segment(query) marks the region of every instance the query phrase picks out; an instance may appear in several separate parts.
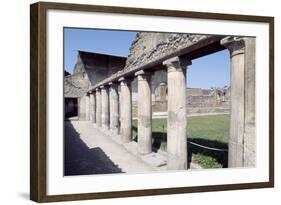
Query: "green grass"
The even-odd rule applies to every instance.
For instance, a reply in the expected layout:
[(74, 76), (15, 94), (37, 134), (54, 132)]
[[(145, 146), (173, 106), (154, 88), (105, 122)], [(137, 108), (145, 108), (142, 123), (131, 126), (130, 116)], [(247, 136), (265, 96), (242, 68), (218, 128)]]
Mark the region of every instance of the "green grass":
[(188, 134), (189, 138), (196, 138), (201, 137), (205, 139), (212, 140), (216, 140), (224, 143), (228, 143), (230, 119), (229, 120), (229, 115), (223, 115), (203, 116), (189, 117), (188, 120)]
[[(204, 116), (188, 117), (187, 122), (187, 131), (188, 141), (196, 143), (206, 146), (217, 148), (227, 149), (228, 147), (229, 128), (230, 122), (230, 114), (225, 114), (223, 115), (216, 115)], [(193, 162), (197, 163), (204, 168), (212, 168), (227, 167), (227, 152), (210, 151), (190, 144), (188, 144), (189, 157), (192, 155)], [(167, 141), (166, 137), (167, 123), (167, 119), (153, 119), (152, 125), (153, 139), (153, 148), (158, 149), (166, 150)], [(136, 141), (137, 139), (137, 120), (133, 120), (133, 136)]]

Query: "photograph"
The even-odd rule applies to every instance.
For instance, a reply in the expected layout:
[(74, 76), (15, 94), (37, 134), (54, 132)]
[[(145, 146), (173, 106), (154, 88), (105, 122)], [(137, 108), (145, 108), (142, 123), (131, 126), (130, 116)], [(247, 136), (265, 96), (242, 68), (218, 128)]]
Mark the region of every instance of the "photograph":
[(30, 9), (30, 95), (30, 106), (34, 111), (30, 113), (30, 197), (33, 201), (44, 202), (174, 194), (244, 189), (265, 188), (274, 186), (274, 62), (274, 18), (269, 16), (258, 16), (174, 10), (148, 9), (143, 8), (40, 2), (31, 5)]
[(194, 171), (204, 169), (210, 169), (254, 167), (256, 163), (255, 110), (255, 37), (199, 34), (112, 30), (65, 27), (63, 31), (64, 53), (64, 65), (62, 69), (64, 73), (64, 175), (122, 174), (175, 171), (179, 170)]
[(2, 160), (1, 179), (2, 191), (1, 204), (29, 205), (37, 203), (84, 205), (88, 204), (101, 205), (144, 205), (148, 204), (171, 205), (202, 205), (234, 205), (267, 204), (271, 201), (280, 201), (281, 189), (281, 177), (276, 176), (281, 172), (280, 150), (281, 140), (281, 129), (279, 125), (281, 110), (275, 107), (281, 103), (281, 92), (276, 91), (281, 85), (281, 80), (275, 77), (281, 76), (281, 58), (275, 57), (280, 54), (281, 18), (280, 7), (273, 1), (183, 0), (163, 1), (85, 0), (35, 1), (12, 0), (3, 2), (1, 13), (3, 21), (1, 36), (2, 65), (1, 74), (1, 112)]

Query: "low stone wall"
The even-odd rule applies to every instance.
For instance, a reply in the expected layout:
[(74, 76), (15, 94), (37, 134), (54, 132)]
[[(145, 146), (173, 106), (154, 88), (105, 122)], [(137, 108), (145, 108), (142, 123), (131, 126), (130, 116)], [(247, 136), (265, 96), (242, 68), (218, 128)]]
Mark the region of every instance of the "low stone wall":
[[(227, 94), (223, 97), (218, 95), (217, 93), (210, 89), (192, 88), (187, 88), (186, 93), (186, 101), (187, 113), (190, 114), (195, 113), (202, 114), (207, 113), (205, 114), (212, 113), (230, 113), (230, 90), (228, 87), (226, 90)], [(163, 89), (162, 93), (162, 95), (158, 92), (162, 89), (155, 89), (152, 95), (152, 110), (155, 114), (155, 112), (167, 112), (167, 93), (163, 91), (167, 90)], [(132, 97), (132, 105), (133, 105), (132, 109), (133, 117), (137, 117), (138, 113), (137, 112), (138, 108), (137, 107), (137, 92), (133, 92)], [(166, 88), (166, 84), (162, 87)]]
[(192, 108), (187, 108), (187, 114), (196, 114), (194, 113), (200, 114), (217, 113), (230, 113), (230, 109), (229, 108), (217, 107), (194, 107)]
[[(230, 108), (225, 106), (211, 107), (204, 107), (200, 106), (194, 107), (187, 107), (187, 114), (200, 114), (219, 113), (230, 113)], [(155, 114), (155, 112), (159, 113), (161, 112), (166, 113), (167, 111), (167, 102), (157, 102), (153, 105), (152, 106), (152, 110)], [(133, 117), (137, 117), (138, 115), (137, 103), (135, 102), (133, 102), (132, 113), (133, 113)]]

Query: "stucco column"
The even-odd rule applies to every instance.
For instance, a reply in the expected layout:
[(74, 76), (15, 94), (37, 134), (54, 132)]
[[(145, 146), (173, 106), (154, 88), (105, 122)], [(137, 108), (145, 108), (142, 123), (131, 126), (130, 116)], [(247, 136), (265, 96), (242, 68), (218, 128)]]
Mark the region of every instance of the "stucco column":
[(120, 95), (120, 130), (121, 138), (123, 143), (127, 143), (131, 141), (132, 141), (132, 105), (131, 86), (131, 81), (130, 79), (120, 78), (119, 81), (121, 82), (120, 85), (121, 92)]
[(110, 88), (109, 93), (110, 113), (109, 111), (110, 117), (110, 131), (114, 134), (119, 134), (119, 103), (118, 88), (118, 84), (116, 83), (111, 83), (113, 82), (109, 83)]
[(174, 57), (163, 62), (163, 65), (167, 66), (168, 90), (168, 114), (167, 137), (167, 146), (168, 156), (167, 169), (172, 170), (176, 170), (187, 169), (187, 128), (186, 105), (186, 66), (191, 64), (191, 62), (184, 59), (180, 59), (179, 57)]
[(85, 97), (85, 120), (88, 121), (90, 120), (90, 97), (88, 93), (87, 93)]
[(151, 74), (143, 71), (143, 70), (136, 72), (136, 74), (138, 82), (138, 152), (141, 154), (147, 154), (152, 152), (152, 110), (151, 89), (151, 81), (150, 83)]
[(91, 115), (90, 116), (90, 121), (91, 119), (92, 123), (96, 123), (96, 104), (95, 93), (92, 91), (90, 94), (90, 109), (91, 107), (90, 111)]
[(101, 116), (102, 122), (102, 128), (106, 130), (109, 128), (109, 104), (108, 87), (106, 86), (102, 86), (101, 89), (101, 104), (102, 102), (101, 108), (102, 112)]
[(243, 38), (238, 37), (234, 37), (230, 36), (232, 37), (227, 37), (221, 40), (221, 44), (229, 49), (230, 53), (231, 61), (231, 104), (230, 127), (229, 145), (228, 156), (228, 167), (243, 167), (244, 162), (243, 152), (244, 154), (244, 127), (245, 105), (245, 79), (244, 81), (245, 75), (245, 42)]
[(97, 126), (101, 127), (101, 93), (100, 89), (97, 88), (96, 91), (96, 122)]

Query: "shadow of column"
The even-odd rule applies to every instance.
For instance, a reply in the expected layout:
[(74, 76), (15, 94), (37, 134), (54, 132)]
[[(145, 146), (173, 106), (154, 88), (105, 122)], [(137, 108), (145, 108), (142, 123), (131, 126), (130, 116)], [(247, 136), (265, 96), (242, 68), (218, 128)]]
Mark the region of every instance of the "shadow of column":
[(70, 122), (65, 121), (64, 124), (64, 176), (79, 175), (104, 174), (117, 173), (122, 173), (122, 171), (106, 154), (100, 147), (90, 148), (81, 140), (80, 135), (75, 129)]

